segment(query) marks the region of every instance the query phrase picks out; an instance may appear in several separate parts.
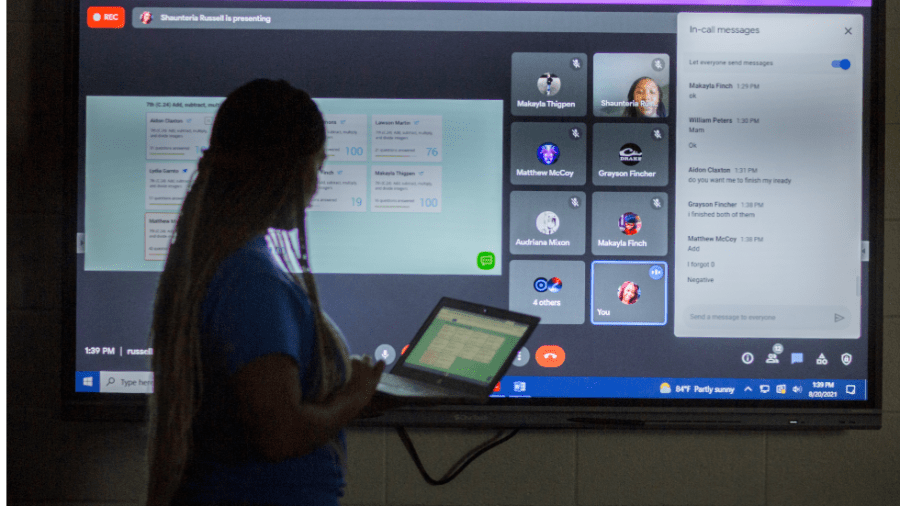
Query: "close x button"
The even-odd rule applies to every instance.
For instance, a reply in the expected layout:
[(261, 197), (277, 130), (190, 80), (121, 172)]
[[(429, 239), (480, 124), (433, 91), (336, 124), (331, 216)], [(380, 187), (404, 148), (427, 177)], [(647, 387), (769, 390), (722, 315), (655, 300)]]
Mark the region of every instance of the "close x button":
[(125, 23), (125, 10), (121, 7), (89, 7), (87, 13), (87, 23), (90, 28), (96, 28), (119, 29), (124, 27)]

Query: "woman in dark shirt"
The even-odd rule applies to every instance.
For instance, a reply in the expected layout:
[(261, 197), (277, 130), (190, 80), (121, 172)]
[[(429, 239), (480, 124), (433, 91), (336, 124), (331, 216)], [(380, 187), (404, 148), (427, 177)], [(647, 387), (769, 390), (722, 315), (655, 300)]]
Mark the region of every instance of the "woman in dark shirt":
[(199, 162), (196, 177), (184, 201), (156, 298), (152, 328), (155, 392), (151, 401), (148, 504), (338, 504), (346, 461), (342, 429), (369, 403), (385, 363), (350, 358), (343, 337), (322, 311), (306, 254), (305, 212), (316, 190), (318, 170), (324, 161), (325, 127), (320, 111), (307, 94), (283, 81), (257, 80), (238, 88), (221, 104), (212, 129), (209, 147)]

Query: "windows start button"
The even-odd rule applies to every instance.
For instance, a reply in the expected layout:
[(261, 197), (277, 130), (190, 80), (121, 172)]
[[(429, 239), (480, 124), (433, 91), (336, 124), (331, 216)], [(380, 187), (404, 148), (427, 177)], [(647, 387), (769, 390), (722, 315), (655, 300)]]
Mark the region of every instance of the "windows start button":
[(119, 29), (124, 27), (125, 23), (125, 10), (121, 7), (89, 7), (87, 13), (87, 23), (90, 28), (106, 28)]

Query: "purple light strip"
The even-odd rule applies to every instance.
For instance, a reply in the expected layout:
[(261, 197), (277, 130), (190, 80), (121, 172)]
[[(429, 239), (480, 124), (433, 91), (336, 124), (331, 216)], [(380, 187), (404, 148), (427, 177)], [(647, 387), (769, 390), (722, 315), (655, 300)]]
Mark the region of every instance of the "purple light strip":
[(494, 4), (541, 4), (558, 5), (562, 4), (579, 5), (644, 5), (648, 6), (671, 5), (720, 6), (797, 7), (872, 7), (872, 0), (496, 0), (492, 1), (476, 0), (273, 0), (293, 2), (300, 1), (323, 2), (393, 3), (471, 3)]

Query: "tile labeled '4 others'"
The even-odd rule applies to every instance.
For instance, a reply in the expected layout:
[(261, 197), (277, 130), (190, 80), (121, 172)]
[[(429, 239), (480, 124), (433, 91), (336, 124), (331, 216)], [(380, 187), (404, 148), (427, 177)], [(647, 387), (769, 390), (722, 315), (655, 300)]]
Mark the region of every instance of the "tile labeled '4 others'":
[(585, 263), (580, 261), (537, 260), (513, 260), (509, 266), (509, 310), (540, 316), (542, 324), (581, 324), (585, 322)]

